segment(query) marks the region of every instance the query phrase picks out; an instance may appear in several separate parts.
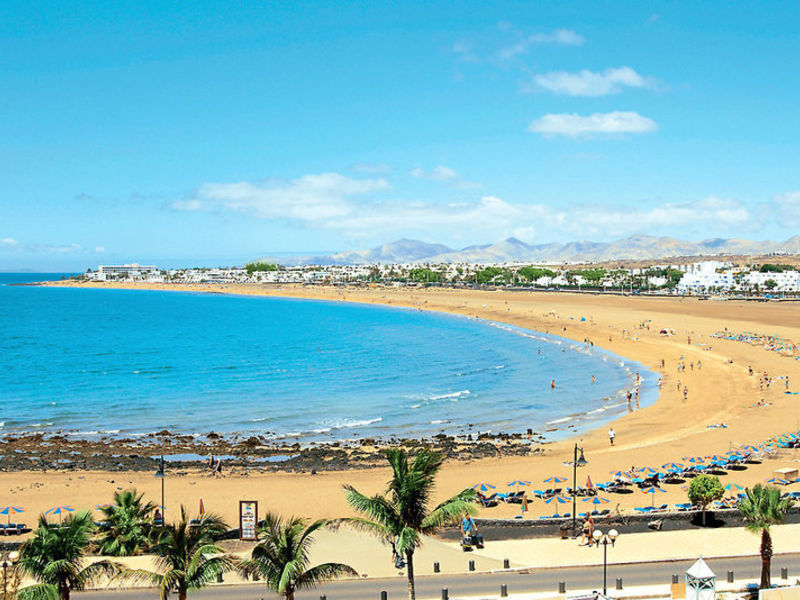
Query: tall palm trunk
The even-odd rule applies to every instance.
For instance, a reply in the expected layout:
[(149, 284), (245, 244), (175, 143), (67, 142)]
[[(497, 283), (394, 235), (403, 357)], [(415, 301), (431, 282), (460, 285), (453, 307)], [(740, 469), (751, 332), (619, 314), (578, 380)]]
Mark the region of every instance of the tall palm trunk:
[(187, 589), (185, 588), (179, 588), (178, 593), (178, 599), (181, 600), (186, 600), (187, 598)]
[(286, 591), (286, 596), (285, 594), (286, 600), (294, 600), (295, 598), (294, 590), (292, 589)]
[(59, 584), (59, 593), (61, 600), (70, 600), (70, 588), (68, 583), (66, 580), (62, 580)]
[(413, 551), (407, 551), (406, 554), (407, 572), (408, 584), (409, 600), (416, 600), (415, 589), (414, 571), (413, 562)]
[(771, 575), (770, 573), (771, 559), (773, 552), (771, 538), (769, 531), (766, 529), (762, 529), (762, 536), (760, 552), (761, 554), (762, 564), (760, 588), (763, 589), (768, 589), (771, 585)]

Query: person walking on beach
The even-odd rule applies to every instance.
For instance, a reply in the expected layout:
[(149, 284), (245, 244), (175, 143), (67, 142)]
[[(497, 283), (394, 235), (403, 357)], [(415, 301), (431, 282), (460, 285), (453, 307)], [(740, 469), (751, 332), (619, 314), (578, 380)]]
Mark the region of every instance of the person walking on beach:
[(613, 428), (614, 427), (611, 427), (608, 432), (611, 447), (612, 446), (614, 446), (615, 438), (615, 432)]

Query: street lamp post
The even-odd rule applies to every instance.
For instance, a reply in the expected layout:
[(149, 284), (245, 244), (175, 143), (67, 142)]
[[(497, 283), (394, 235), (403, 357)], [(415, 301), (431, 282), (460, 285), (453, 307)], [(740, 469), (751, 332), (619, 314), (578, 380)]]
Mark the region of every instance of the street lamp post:
[(19, 558), (19, 554), (17, 551), (13, 551), (4, 556), (2, 565), (3, 569), (3, 600), (8, 599), (8, 568), (15, 566)]
[(602, 531), (596, 529), (593, 533), (593, 537), (599, 548), (600, 544), (602, 544), (604, 549), (603, 570), (603, 596), (607, 595), (607, 547), (609, 543), (614, 547), (615, 541), (619, 534), (616, 529), (612, 529), (605, 535)]
[[(577, 530), (577, 517), (576, 513), (577, 489), (577, 467), (582, 467), (589, 463), (585, 458), (583, 448), (579, 448), (577, 444), (574, 445), (573, 468), (573, 474), (572, 497), (573, 501), (572, 514), (572, 527), (573, 535), (575, 535)], [(580, 457), (578, 457), (578, 452), (580, 449)]]
[(164, 456), (161, 454), (159, 467), (154, 476), (161, 479), (161, 497), (162, 519), (162, 526), (166, 523), (165, 516), (166, 511), (165, 500), (165, 491), (164, 487), (165, 473), (165, 465)]

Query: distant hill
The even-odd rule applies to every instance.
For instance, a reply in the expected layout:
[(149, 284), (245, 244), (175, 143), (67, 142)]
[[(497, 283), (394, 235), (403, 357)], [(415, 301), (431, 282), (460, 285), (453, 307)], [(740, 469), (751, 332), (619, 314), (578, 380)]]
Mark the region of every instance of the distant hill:
[(800, 254), (800, 234), (782, 242), (714, 238), (698, 241), (688, 241), (667, 237), (637, 235), (611, 242), (576, 241), (563, 244), (555, 243), (531, 245), (512, 237), (493, 244), (468, 246), (460, 250), (455, 250), (443, 245), (407, 239), (403, 239), (367, 250), (345, 252), (324, 256), (308, 256), (280, 260), (283, 265), (334, 265), (387, 263), (433, 263), (574, 262), (596, 262), (618, 260), (649, 260), (681, 256), (724, 255), (761, 255), (774, 252)]

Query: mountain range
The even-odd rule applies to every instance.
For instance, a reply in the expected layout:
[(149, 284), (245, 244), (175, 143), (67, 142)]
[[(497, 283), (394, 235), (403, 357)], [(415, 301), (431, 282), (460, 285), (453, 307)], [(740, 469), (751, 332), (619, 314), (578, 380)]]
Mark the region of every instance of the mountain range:
[(458, 250), (439, 244), (407, 239), (403, 239), (367, 250), (343, 252), (325, 256), (306, 256), (279, 260), (284, 265), (353, 265), (383, 263), (440, 263), (569, 262), (598, 262), (616, 260), (654, 260), (672, 257), (727, 255), (762, 255), (771, 253), (800, 254), (800, 234), (783, 242), (759, 241), (732, 238), (728, 239), (716, 238), (697, 241), (688, 241), (667, 237), (637, 235), (610, 242), (577, 241), (563, 244), (555, 243), (531, 245), (512, 237), (493, 244), (469, 246)]

